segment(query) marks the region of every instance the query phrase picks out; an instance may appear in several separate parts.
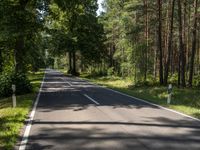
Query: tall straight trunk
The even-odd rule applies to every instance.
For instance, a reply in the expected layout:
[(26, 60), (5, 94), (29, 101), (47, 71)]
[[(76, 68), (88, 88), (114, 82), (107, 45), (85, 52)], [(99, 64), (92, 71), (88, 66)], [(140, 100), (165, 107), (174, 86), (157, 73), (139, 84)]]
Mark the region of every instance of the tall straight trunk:
[(148, 7), (148, 2), (149, 1), (145, 0), (142, 2), (144, 3), (144, 7), (145, 21), (145, 31), (146, 45), (145, 60), (145, 65), (144, 76), (144, 80), (145, 82), (147, 78), (148, 66), (148, 54), (149, 40), (149, 22), (148, 18), (149, 20)]
[(74, 50), (72, 53), (73, 65), (72, 74), (75, 75), (77, 74), (76, 69), (76, 52)]
[[(167, 8), (166, 12), (166, 16), (165, 23), (163, 30), (164, 31), (163, 34), (164, 43), (163, 54), (163, 60), (164, 66), (166, 66), (167, 59), (168, 45), (169, 41), (167, 40), (169, 40), (170, 24), (170, 12), (171, 4), (171, 0), (168, 0), (166, 10)], [(165, 72), (165, 67), (162, 68), (164, 68), (164, 74)], [(164, 75), (165, 77), (165, 74)], [(165, 82), (165, 79), (164, 80)]]
[[(24, 72), (24, 66), (23, 62), (24, 58), (24, 52), (25, 40), (24, 40), (25, 38), (23, 29), (24, 21), (25, 20), (19, 20), (19, 22), (20, 23), (16, 24), (18, 29), (20, 29), (17, 37), (16, 38), (14, 52), (14, 59), (15, 69), (14, 67), (15, 73), (20, 72)], [(19, 11), (21, 12), (25, 12), (26, 7), (29, 1), (30, 0), (19, 0)]]
[(186, 58), (187, 68), (187, 72), (188, 74), (189, 65), (190, 55), (190, 51), (191, 39), (190, 41), (191, 37), (191, 32), (190, 34), (191, 29), (190, 31), (191, 25), (191, 5), (188, 5), (188, 6), (187, 10), (188, 8), (187, 18), (188, 22), (187, 20), (187, 33), (186, 44), (187, 42), (186, 47)]
[(194, 6), (195, 10), (194, 15), (194, 22), (192, 34), (192, 50), (190, 62), (190, 66), (189, 77), (189, 86), (192, 86), (193, 79), (194, 67), (194, 63), (196, 48), (197, 46), (196, 45), (197, 29), (197, 1), (199, 0), (194, 0)]
[(168, 82), (169, 69), (171, 58), (172, 53), (173, 37), (173, 32), (174, 16), (174, 12), (175, 0), (171, 0), (171, 14), (170, 18), (171, 16), (170, 21), (170, 30), (168, 38), (169, 38), (168, 41), (168, 45), (167, 52), (168, 50), (167, 60), (165, 68), (164, 80), (164, 84), (167, 84)]
[(183, 37), (184, 51), (185, 66), (185, 77), (187, 80), (188, 70), (188, 63), (186, 55), (187, 51), (187, 35), (186, 37), (187, 33), (187, 29), (186, 31), (187, 27), (187, 2), (188, 4), (187, 0), (183, 0)]
[(19, 72), (23, 72), (24, 71), (23, 60), (23, 56), (24, 58), (23, 54), (24, 44), (24, 39), (23, 35), (20, 35), (16, 40), (14, 52), (14, 59), (15, 69), (15, 73)]
[(2, 53), (2, 49), (0, 47), (0, 74), (3, 70), (3, 62)]
[[(158, 79), (157, 78), (157, 68), (158, 64), (157, 66), (158, 54), (158, 48), (156, 48), (154, 50), (154, 70), (153, 72), (154, 80)], [(157, 34), (157, 30), (154, 31), (155, 37), (156, 40), (158, 35)], [(155, 46), (156, 47), (157, 43), (157, 39), (154, 44)]]
[(72, 53), (70, 52), (68, 52), (68, 56), (69, 66), (68, 74), (69, 72), (71, 75), (72, 69)]
[(197, 32), (197, 72), (199, 76), (200, 74), (200, 32)]
[(183, 41), (184, 33), (182, 23), (182, 5), (180, 0), (176, 1), (178, 2), (178, 15), (179, 31), (179, 64), (180, 62), (179, 69), (179, 75), (180, 85), (183, 87), (185, 87), (185, 50)]
[(163, 85), (163, 57), (162, 42), (162, 0), (157, 0), (158, 10), (158, 18), (159, 22), (158, 29), (158, 42), (157, 47), (159, 51), (159, 73), (160, 85)]

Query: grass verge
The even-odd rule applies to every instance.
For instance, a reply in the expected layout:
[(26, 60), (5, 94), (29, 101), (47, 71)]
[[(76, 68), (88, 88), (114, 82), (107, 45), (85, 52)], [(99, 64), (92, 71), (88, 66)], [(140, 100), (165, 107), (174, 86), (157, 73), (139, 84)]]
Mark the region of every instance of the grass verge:
[(170, 108), (186, 114), (200, 119), (200, 90), (198, 89), (193, 89), (195, 88), (189, 89), (190, 88), (180, 89), (175, 87), (173, 88), (173, 92), (172, 101), (170, 105), (167, 105), (167, 87), (159, 86), (141, 86), (139, 87), (133, 86), (133, 83), (131, 79), (123, 79), (119, 77), (88, 77), (84, 75), (81, 77), (100, 85), (122, 92), (135, 97), (140, 98), (153, 103), (158, 104), (162, 106)]
[(41, 72), (33, 73), (29, 73), (28, 76), (29, 80), (30, 80), (33, 87), (33, 92), (29, 93), (29, 94), (17, 96), (17, 106), (16, 108), (12, 108), (12, 101), (11, 97), (2, 99), (0, 99), (0, 149), (7, 150), (13, 149), (14, 144), (15, 144), (19, 134), (20, 130), (22, 127), (24, 123), (25, 118), (26, 119), (34, 100), (36, 97), (37, 93), (39, 90), (40, 86), (44, 73), (44, 71), (39, 71)]

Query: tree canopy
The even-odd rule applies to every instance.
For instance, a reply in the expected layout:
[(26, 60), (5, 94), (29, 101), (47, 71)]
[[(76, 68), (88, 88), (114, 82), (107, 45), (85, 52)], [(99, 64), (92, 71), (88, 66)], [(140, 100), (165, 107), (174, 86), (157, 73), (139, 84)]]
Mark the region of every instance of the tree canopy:
[(98, 8), (97, 0), (64, 0), (4, 0), (0, 2), (0, 63), (0, 72), (4, 72), (10, 70), (16, 73), (21, 72), (25, 73), (30, 70), (36, 70), (42, 67), (51, 66), (58, 60), (66, 59), (66, 63), (68, 66), (68, 72), (74, 75), (81, 71), (90, 71), (103, 73), (112, 72), (113, 74), (125, 77), (134, 77), (135, 83), (154, 81), (158, 81), (162, 85), (171, 82), (183, 87), (195, 85), (199, 84), (200, 63), (199, 36), (199, 0), (171, 0), (167, 1), (157, 0), (150, 1), (144, 0), (105, 0), (103, 4), (104, 10), (98, 17), (96, 12)]

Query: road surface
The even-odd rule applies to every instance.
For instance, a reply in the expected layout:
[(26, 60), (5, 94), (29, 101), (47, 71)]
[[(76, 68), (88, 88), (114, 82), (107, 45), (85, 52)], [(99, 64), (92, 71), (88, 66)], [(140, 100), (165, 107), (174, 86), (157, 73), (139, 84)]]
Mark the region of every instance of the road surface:
[(67, 77), (54, 70), (47, 70), (44, 80), (35, 114), (26, 146), (24, 148), (28, 150), (100, 150), (200, 150), (200, 122), (173, 112), (163, 109), (115, 92), (89, 83), (73, 77)]

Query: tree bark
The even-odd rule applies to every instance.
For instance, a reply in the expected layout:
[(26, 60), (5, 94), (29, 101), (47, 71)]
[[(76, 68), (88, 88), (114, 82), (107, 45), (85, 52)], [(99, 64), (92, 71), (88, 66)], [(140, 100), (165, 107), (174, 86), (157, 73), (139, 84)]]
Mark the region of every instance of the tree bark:
[[(16, 36), (16, 39), (14, 51), (14, 55), (15, 73), (19, 72), (23, 72), (24, 70), (23, 58), (24, 52), (23, 53), (24, 47), (24, 36), (23, 25), (24, 23), (21, 19), (19, 24), (17, 24), (17, 27), (22, 30), (19, 31), (17, 38)], [(19, 7), (20, 5), (19, 9), (20, 13), (24, 13), (27, 5), (29, 1), (30, 0), (20, 0), (19, 3)], [(23, 17), (22, 15), (21, 18)]]
[(69, 72), (71, 75), (72, 69), (72, 56), (71, 52), (68, 52), (68, 56), (69, 66), (68, 74)]
[(24, 71), (23, 60), (23, 55), (24, 43), (24, 39), (23, 35), (20, 35), (16, 40), (14, 52), (14, 59), (15, 69), (15, 73), (22, 72)]
[(145, 0), (142, 2), (144, 3), (144, 7), (145, 21), (145, 31), (146, 45), (145, 60), (145, 65), (144, 76), (144, 80), (145, 82), (147, 78), (148, 66), (148, 54), (149, 40), (149, 29), (148, 25), (149, 27), (149, 22), (148, 17), (149, 19), (148, 12), (148, 2), (149, 1)]
[(179, 74), (180, 85), (183, 87), (185, 87), (185, 50), (183, 40), (184, 35), (183, 35), (184, 33), (182, 23), (182, 5), (180, 0), (176, 1), (178, 2), (178, 15), (179, 31), (179, 64), (180, 62), (179, 68), (179, 72), (180, 76)]
[(194, 17), (194, 22), (192, 34), (192, 50), (190, 62), (190, 66), (189, 77), (189, 82), (188, 80), (189, 86), (192, 86), (193, 79), (194, 67), (194, 62), (196, 49), (197, 45), (196, 47), (197, 43), (196, 45), (197, 30), (197, 0), (194, 0), (194, 6), (195, 10)]
[(159, 51), (159, 71), (160, 85), (163, 85), (163, 57), (162, 42), (162, 0), (157, 0), (158, 10), (158, 18), (159, 22), (158, 29), (158, 42), (157, 46)]
[(167, 60), (165, 68), (164, 82), (165, 86), (168, 82), (169, 68), (169, 67), (171, 59), (172, 50), (173, 40), (173, 32), (174, 16), (174, 12), (175, 0), (171, 0), (171, 9), (170, 28), (168, 43), (168, 51)]
[(72, 71), (72, 75), (77, 75), (76, 68), (76, 52), (74, 51), (72, 52), (73, 66)]
[(3, 70), (3, 62), (2, 53), (2, 49), (0, 47), (0, 74)]

